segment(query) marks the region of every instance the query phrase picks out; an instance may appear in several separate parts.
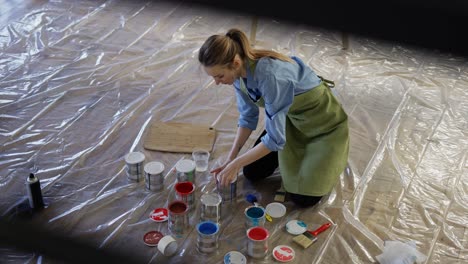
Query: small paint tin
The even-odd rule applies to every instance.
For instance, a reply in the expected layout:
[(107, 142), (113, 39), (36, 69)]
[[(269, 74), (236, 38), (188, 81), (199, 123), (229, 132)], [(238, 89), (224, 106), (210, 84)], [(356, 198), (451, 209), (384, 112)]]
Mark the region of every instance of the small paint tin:
[(158, 191), (163, 189), (164, 185), (164, 176), (163, 174), (165, 167), (163, 163), (157, 161), (153, 161), (148, 163), (144, 166), (145, 178), (145, 184), (147, 189), (153, 191)]
[(164, 222), (168, 220), (168, 210), (165, 208), (156, 208), (150, 215), (150, 217), (153, 221), (158, 222)]
[(256, 226), (248, 229), (246, 233), (247, 233), (247, 253), (250, 257), (260, 259), (258, 258), (263, 258), (267, 255), (268, 249), (268, 245), (269, 231), (265, 228), (260, 226)]
[(196, 166), (194, 161), (189, 159), (182, 159), (176, 163), (175, 170), (176, 168), (177, 181), (180, 182), (189, 181), (193, 183), (195, 183), (195, 174)]
[(218, 236), (219, 226), (217, 223), (210, 221), (203, 221), (196, 225), (198, 235), (197, 240), (197, 248), (199, 252), (204, 254), (211, 253), (216, 251), (218, 247)]
[(286, 231), (291, 234), (294, 235), (298, 235), (302, 234), (307, 231), (307, 223), (306, 225), (303, 221), (297, 220), (290, 220), (286, 225)]
[(220, 195), (221, 195), (222, 199), (222, 203), (232, 203), (236, 201), (237, 195), (237, 178), (233, 181), (227, 186), (222, 186), (217, 176), (216, 178), (217, 190)]
[(245, 209), (244, 213), (245, 217), (245, 227), (248, 228), (258, 226), (264, 226), (266, 218), (266, 216), (264, 208), (259, 206), (250, 206)]
[(143, 172), (143, 165), (145, 158), (144, 154), (140, 152), (130, 152), (125, 156), (126, 168), (127, 176), (130, 180), (139, 182), (138, 181), (142, 178)]
[(219, 223), (221, 218), (221, 204), (222, 200), (221, 196), (217, 193), (206, 193), (201, 196), (200, 202), (201, 200), (201, 213), (200, 217), (202, 221), (210, 220), (214, 222)]
[(288, 262), (293, 260), (295, 256), (295, 251), (290, 247), (286, 245), (278, 245), (273, 249), (272, 254), (275, 259), (280, 262)]
[(177, 200), (185, 201), (188, 205), (190, 210), (194, 209), (195, 205), (195, 184), (189, 181), (185, 181), (183, 182), (179, 182), (175, 184), (175, 192)]
[(224, 264), (246, 264), (247, 262), (246, 257), (241, 253), (237, 251), (231, 251), (227, 253), (226, 253), (224, 257)]
[(157, 246), (159, 251), (164, 255), (166, 256), (170, 256), (174, 255), (177, 250), (178, 246), (177, 242), (172, 236), (168, 235), (166, 235), (160, 239)]
[(143, 238), (145, 244), (152, 247), (157, 246), (160, 240), (164, 235), (161, 232), (157, 231), (150, 231), (146, 233)]
[(189, 224), (189, 214), (188, 216), (189, 207), (187, 203), (183, 201), (179, 200), (174, 200), (168, 207), (169, 215), (168, 222), (168, 226), (170, 231), (172, 235), (178, 238), (182, 237), (184, 235), (187, 228)]

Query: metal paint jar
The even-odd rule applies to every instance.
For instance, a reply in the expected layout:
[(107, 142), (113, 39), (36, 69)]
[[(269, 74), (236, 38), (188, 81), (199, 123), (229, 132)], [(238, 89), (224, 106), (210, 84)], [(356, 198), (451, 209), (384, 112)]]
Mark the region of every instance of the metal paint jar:
[(269, 232), (266, 228), (258, 226), (254, 227), (252, 227), (247, 230), (247, 253), (250, 257), (259, 259), (263, 258), (267, 255), (268, 249), (268, 244)]
[(143, 166), (145, 158), (144, 154), (140, 152), (129, 152), (125, 157), (127, 178), (133, 181), (139, 182), (143, 175)]
[(201, 214), (200, 218), (203, 222), (204, 221), (210, 220), (216, 223), (219, 223), (221, 219), (221, 207), (222, 197), (217, 193), (206, 193), (201, 196)]
[(163, 173), (165, 168), (163, 163), (156, 161), (155, 161), (147, 163), (144, 167), (145, 177), (145, 184), (147, 189), (153, 191), (158, 191), (164, 188), (164, 177)]
[(190, 210), (194, 209), (195, 205), (195, 186), (192, 182), (188, 181), (184, 181), (186, 182), (179, 182), (175, 184), (175, 191), (176, 199), (179, 200), (183, 201), (188, 204)]
[(168, 226), (170, 231), (173, 236), (179, 238), (184, 235), (189, 224), (189, 217), (188, 213), (189, 207), (187, 203), (179, 200), (174, 200), (168, 207), (169, 214), (168, 219)]
[(175, 167), (176, 171), (177, 179), (178, 182), (191, 181), (189, 182), (195, 183), (195, 174), (196, 166), (194, 161), (189, 159), (183, 159), (178, 162), (177, 162)]
[(198, 235), (197, 240), (197, 248), (200, 253), (211, 253), (217, 250), (218, 246), (218, 236), (219, 226), (217, 223), (210, 221), (203, 221), (196, 225)]

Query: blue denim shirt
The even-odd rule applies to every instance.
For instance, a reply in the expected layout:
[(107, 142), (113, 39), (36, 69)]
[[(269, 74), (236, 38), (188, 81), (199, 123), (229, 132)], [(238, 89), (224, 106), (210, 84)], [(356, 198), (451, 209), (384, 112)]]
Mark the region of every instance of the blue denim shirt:
[(267, 57), (264, 57), (258, 60), (253, 75), (249, 65), (247, 65), (247, 77), (243, 81), (248, 91), (248, 95), (240, 89), (240, 80), (235, 80), (234, 85), (237, 97), (237, 105), (239, 114), (238, 126), (255, 130), (258, 124), (259, 114), (259, 107), (254, 103), (263, 97), (265, 104), (265, 127), (267, 134), (261, 138), (266, 147), (272, 151), (277, 151), (282, 149), (286, 141), (285, 132), (285, 128), (286, 116), (293, 102), (294, 96), (305, 92), (319, 85), (321, 80), (311, 68), (304, 64), (302, 60), (293, 56), (295, 63), (287, 62)]

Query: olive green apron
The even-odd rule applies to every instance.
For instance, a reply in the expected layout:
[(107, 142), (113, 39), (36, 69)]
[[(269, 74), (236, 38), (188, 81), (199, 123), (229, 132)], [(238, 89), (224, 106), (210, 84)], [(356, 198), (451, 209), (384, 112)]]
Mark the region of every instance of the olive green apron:
[[(286, 118), (286, 142), (282, 150), (278, 151), (279, 166), (284, 188), (287, 192), (304, 195), (315, 196), (322, 196), (331, 192), (338, 180), (339, 176), (345, 169), (347, 162), (349, 149), (348, 118), (341, 106), (330, 90), (334, 85), (334, 83), (319, 76), (323, 80), (318, 86), (304, 93), (295, 96)], [(240, 89), (248, 95), (248, 93), (242, 78), (240, 78)], [(263, 97), (254, 103), (260, 107), (265, 108)], [(256, 64), (250, 62), (250, 68), (253, 74)]]

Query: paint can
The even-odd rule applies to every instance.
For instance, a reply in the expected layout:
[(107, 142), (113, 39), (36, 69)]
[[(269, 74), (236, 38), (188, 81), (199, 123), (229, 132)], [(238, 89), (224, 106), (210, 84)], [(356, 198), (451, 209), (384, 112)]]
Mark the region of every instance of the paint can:
[(223, 205), (225, 203), (234, 203), (236, 202), (237, 194), (237, 176), (230, 184), (226, 186), (222, 186), (220, 181), (219, 180), (217, 175), (216, 178), (217, 190), (220, 195), (222, 198)]
[(183, 181), (185, 182), (179, 182), (175, 184), (175, 191), (176, 199), (184, 202), (188, 204), (189, 208), (189, 210), (192, 210), (195, 206), (195, 186), (192, 182), (188, 181)]
[(198, 235), (197, 240), (197, 248), (199, 252), (205, 254), (212, 253), (216, 251), (218, 247), (218, 237), (219, 225), (212, 221), (204, 221), (197, 224), (197, 231)]
[(179, 238), (183, 236), (189, 224), (189, 217), (188, 213), (189, 207), (187, 203), (183, 201), (179, 200), (174, 200), (168, 207), (169, 214), (168, 221), (168, 226), (170, 231), (173, 236)]
[(196, 166), (194, 161), (189, 159), (182, 159), (176, 163), (175, 170), (176, 168), (177, 181), (180, 182), (189, 181), (193, 183), (195, 183), (195, 174)]
[(134, 181), (139, 182), (143, 175), (143, 165), (145, 158), (144, 154), (140, 152), (130, 152), (125, 156), (126, 168), (127, 175), (128, 179)]
[(247, 253), (250, 257), (260, 259), (260, 258), (264, 258), (267, 254), (268, 250), (268, 244), (269, 232), (266, 228), (259, 226), (255, 226), (257, 227), (252, 227), (247, 230)]
[(245, 209), (244, 213), (245, 217), (245, 227), (248, 228), (259, 226), (264, 226), (266, 217), (265, 210), (263, 207), (259, 206), (250, 206)]
[(200, 202), (201, 200), (201, 213), (200, 220), (205, 221), (209, 220), (219, 224), (221, 219), (221, 207), (222, 197), (217, 193), (206, 193), (201, 196)]
[(164, 185), (164, 176), (163, 174), (165, 167), (163, 163), (156, 161), (155, 161), (147, 163), (144, 167), (145, 177), (145, 184), (147, 189), (153, 191), (158, 191), (163, 189)]

